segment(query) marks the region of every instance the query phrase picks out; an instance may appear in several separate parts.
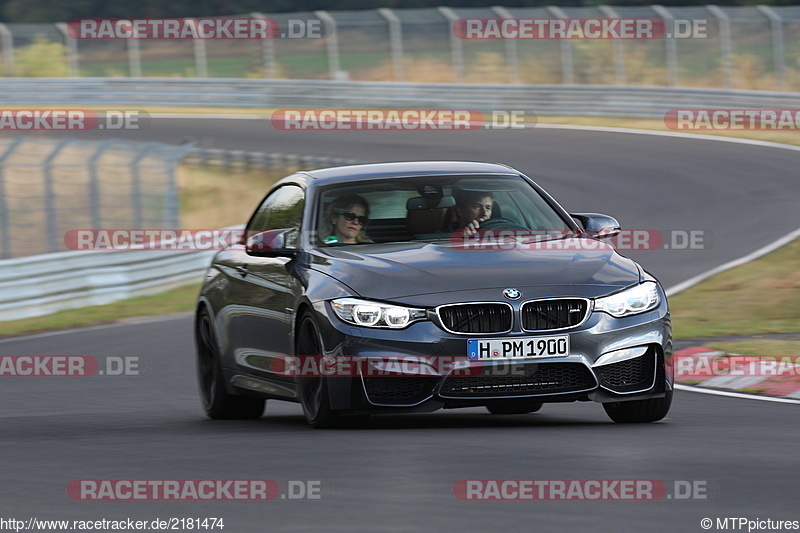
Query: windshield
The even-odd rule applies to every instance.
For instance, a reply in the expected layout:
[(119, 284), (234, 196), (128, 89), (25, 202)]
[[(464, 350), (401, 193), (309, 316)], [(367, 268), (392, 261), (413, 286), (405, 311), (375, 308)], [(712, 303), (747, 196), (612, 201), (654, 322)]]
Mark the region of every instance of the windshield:
[(347, 244), (384, 243), (447, 239), (460, 232), (511, 231), (516, 236), (539, 239), (565, 235), (571, 232), (570, 227), (530, 184), (519, 176), (435, 176), (431, 177), (407, 177), (368, 181), (328, 187), (322, 193), (317, 208), (317, 226), (318, 244), (332, 246)]

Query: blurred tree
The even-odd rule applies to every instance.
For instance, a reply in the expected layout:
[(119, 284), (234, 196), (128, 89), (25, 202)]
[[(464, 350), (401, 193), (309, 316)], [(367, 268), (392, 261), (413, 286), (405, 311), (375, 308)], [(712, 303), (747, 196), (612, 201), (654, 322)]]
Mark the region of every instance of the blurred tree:
[(58, 42), (51, 42), (44, 39), (37, 39), (34, 43), (18, 50), (15, 56), (15, 75), (27, 77), (68, 77), (68, 70), (66, 58), (66, 46)]

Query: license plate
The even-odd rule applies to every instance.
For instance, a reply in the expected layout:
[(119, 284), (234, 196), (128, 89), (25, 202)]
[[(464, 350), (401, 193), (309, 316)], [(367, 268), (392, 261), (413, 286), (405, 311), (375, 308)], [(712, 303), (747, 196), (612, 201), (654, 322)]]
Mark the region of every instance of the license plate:
[(560, 336), (504, 338), (498, 339), (476, 339), (468, 340), (468, 359), (472, 361), (522, 359), (553, 357), (564, 357), (569, 355), (569, 334)]

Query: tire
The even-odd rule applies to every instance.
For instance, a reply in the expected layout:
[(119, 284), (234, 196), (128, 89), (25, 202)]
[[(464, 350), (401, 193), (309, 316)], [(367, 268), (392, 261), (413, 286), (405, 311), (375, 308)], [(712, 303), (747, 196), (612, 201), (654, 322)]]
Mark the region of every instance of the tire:
[(663, 398), (655, 398), (644, 400), (638, 400), (622, 402), (604, 403), (603, 406), (608, 416), (616, 423), (643, 423), (654, 422), (663, 419), (669, 412), (672, 400), (673, 391), (667, 391)]
[[(329, 396), (327, 378), (320, 376), (298, 378), (298, 391), (306, 420), (313, 428), (333, 428), (343, 426), (343, 421), (338, 412), (331, 409)], [(301, 320), (298, 330), (297, 355), (304, 356), (322, 356), (322, 343), (319, 329), (310, 312), (306, 311)]]
[(498, 415), (505, 415), (526, 414), (536, 412), (540, 410), (542, 406), (542, 402), (522, 401), (508, 401), (485, 406), (491, 414)]
[[(363, 427), (369, 422), (369, 415), (349, 416), (344, 416), (330, 407), (330, 399), (328, 387), (328, 378), (319, 376), (298, 379), (298, 392), (306, 421), (315, 428)], [(319, 328), (308, 310), (302, 317), (298, 331), (298, 338), (296, 354), (302, 356), (322, 356), (322, 343)]]
[(218, 347), (215, 337), (210, 316), (207, 309), (203, 308), (198, 312), (195, 328), (197, 368), (197, 374), (202, 404), (207, 416), (213, 419), (256, 419), (262, 416), (265, 405), (265, 399), (233, 395), (226, 393)]

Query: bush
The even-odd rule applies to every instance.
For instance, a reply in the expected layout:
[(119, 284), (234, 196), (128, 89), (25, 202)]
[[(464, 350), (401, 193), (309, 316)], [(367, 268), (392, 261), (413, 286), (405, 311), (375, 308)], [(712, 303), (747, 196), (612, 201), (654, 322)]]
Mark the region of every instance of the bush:
[(65, 77), (69, 75), (66, 56), (66, 46), (58, 42), (52, 42), (39, 38), (32, 44), (23, 48), (15, 53), (15, 75), (25, 77)]

